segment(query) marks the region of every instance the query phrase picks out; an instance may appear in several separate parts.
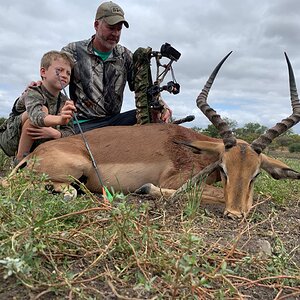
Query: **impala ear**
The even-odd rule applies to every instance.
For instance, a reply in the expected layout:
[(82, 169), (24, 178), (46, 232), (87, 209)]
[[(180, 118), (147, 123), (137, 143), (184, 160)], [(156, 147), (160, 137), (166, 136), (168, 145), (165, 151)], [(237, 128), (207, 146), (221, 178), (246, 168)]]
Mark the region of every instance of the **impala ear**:
[(280, 161), (269, 157), (263, 154), (261, 154), (262, 158), (261, 168), (267, 172), (275, 179), (300, 179), (300, 174), (299, 172), (292, 169), (287, 165)]
[(193, 144), (192, 146), (190, 142), (182, 141), (175, 141), (177, 140), (173, 141), (174, 143), (179, 145), (183, 145), (191, 149), (192, 152), (196, 154), (201, 154), (202, 151), (196, 147), (193, 146)]
[(204, 151), (209, 152), (213, 154), (220, 154), (224, 152), (225, 148), (223, 142), (218, 142), (198, 141), (189, 141), (191, 142), (185, 141), (174, 141), (174, 143), (183, 145), (188, 147), (192, 149), (194, 153), (201, 153)]

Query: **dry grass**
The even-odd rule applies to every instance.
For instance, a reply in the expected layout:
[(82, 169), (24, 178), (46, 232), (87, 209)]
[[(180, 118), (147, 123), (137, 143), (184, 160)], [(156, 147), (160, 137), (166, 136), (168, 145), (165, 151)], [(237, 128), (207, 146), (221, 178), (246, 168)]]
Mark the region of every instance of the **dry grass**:
[[(256, 205), (247, 219), (239, 221), (223, 219), (221, 206), (194, 206), (194, 198), (187, 196), (171, 203), (164, 199), (155, 199), (148, 197), (115, 195), (114, 201), (108, 204), (88, 192), (77, 199), (66, 203), (60, 195), (54, 195), (36, 188), (42, 185), (44, 178), (38, 178), (32, 174), (26, 174), (26, 180), (22, 176), (10, 183), (10, 189), (0, 189), (0, 218), (1, 222), (0, 235), (0, 267), (1, 279), (0, 298), (15, 299), (262, 299), (296, 299), (300, 297), (300, 241), (299, 234), (300, 224), (299, 183), (294, 181), (289, 187), (290, 194), (285, 191), (286, 201), (276, 202), (276, 192), (270, 195), (270, 191), (274, 189), (273, 180), (263, 175), (258, 186)], [(271, 253), (265, 253), (258, 247), (259, 241), (269, 241)], [(278, 185), (278, 195), (281, 195), (282, 186)], [(296, 160), (296, 168), (300, 169)]]

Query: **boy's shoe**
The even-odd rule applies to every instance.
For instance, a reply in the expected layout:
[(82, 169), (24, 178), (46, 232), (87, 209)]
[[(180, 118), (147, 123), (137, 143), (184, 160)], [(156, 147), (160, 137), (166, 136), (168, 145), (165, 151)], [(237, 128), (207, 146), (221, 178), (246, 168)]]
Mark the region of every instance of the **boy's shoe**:
[(20, 161), (21, 160), (18, 160), (15, 156), (12, 161), (12, 166), (15, 167), (17, 166)]
[[(12, 162), (13, 166), (14, 167), (15, 167), (19, 164), (20, 160), (19, 160), (15, 157), (14, 157)], [(22, 159), (26, 157), (26, 156), (30, 154), (26, 152), (25, 154), (24, 152)]]

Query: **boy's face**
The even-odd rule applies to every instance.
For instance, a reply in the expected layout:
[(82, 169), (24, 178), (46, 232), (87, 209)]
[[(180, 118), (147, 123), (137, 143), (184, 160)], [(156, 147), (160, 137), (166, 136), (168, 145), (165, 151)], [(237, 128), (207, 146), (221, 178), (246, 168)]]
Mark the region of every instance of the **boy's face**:
[[(62, 91), (62, 85), (64, 87), (68, 85), (70, 81), (71, 72), (71, 68), (68, 62), (61, 58), (57, 58), (55, 61), (54, 59), (48, 69), (42, 68), (41, 67), (40, 74), (44, 83), (47, 83), (48, 87), (52, 87), (50, 88), (57, 91)], [(57, 75), (59, 73), (60, 81)]]

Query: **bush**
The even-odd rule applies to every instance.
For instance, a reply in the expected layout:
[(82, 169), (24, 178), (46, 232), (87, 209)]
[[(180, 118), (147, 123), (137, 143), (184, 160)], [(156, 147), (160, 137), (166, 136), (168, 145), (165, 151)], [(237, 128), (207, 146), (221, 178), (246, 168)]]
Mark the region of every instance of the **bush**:
[(4, 173), (9, 170), (11, 160), (10, 157), (6, 156), (4, 152), (3, 152), (1, 148), (0, 149), (0, 177), (2, 172)]
[(300, 143), (293, 143), (295, 144), (291, 144), (288, 149), (289, 149), (290, 154), (291, 153), (296, 152), (300, 152)]

